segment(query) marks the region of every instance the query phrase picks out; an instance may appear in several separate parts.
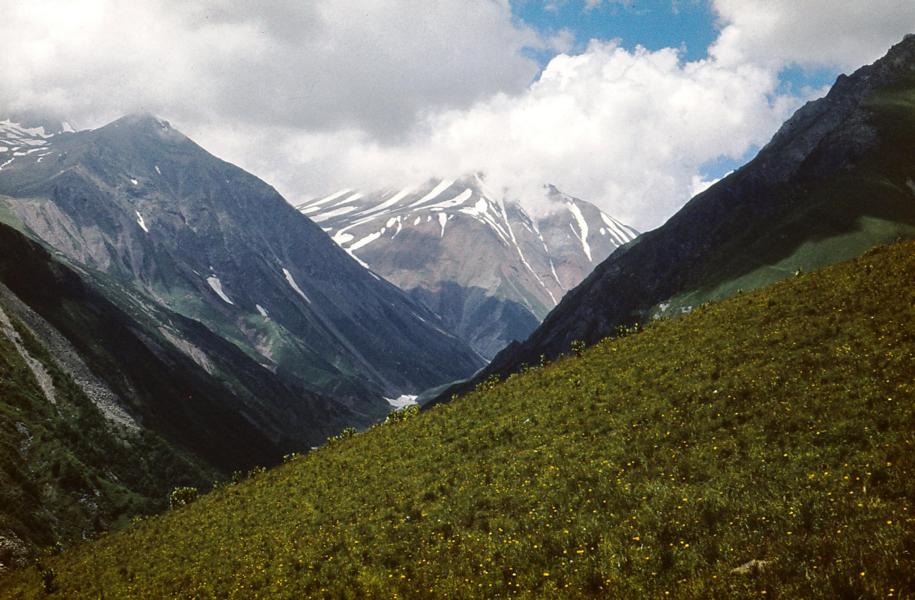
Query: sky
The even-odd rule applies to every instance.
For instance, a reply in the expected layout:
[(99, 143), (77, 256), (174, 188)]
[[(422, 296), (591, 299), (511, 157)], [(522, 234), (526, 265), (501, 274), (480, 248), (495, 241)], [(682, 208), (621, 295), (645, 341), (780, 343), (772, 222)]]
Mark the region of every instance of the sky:
[(659, 226), (696, 193), (749, 159), (802, 103), (823, 95), (836, 76), (874, 61), (915, 28), (915, 3), (910, 0), (347, 0), (34, 0), (0, 0), (0, 74), (0, 116), (36, 113), (67, 119), (83, 128), (94, 128), (130, 112), (150, 112), (168, 120), (211, 152), (263, 178), (294, 203), (345, 188), (369, 190), (404, 187), (434, 178), (482, 172), (490, 188), (521, 201), (533, 213), (549, 210), (543, 186), (550, 183), (567, 193), (593, 202), (608, 213), (644, 231)]

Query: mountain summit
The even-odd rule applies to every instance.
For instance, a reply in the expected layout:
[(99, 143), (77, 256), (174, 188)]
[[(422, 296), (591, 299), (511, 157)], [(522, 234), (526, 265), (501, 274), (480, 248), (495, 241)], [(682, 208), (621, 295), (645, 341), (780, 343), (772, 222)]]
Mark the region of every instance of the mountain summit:
[(327, 231), (339, 245), (365, 265), (410, 294), (443, 319), (448, 328), (489, 359), (509, 342), (526, 338), (562, 297), (615, 249), (633, 240), (638, 232), (599, 210), (591, 203), (564, 194), (551, 185), (547, 189), (548, 214), (534, 218), (517, 202), (505, 200), (489, 188), (479, 174), (452, 180), (432, 179), (419, 186), (368, 193), (347, 189), (302, 204), (297, 208)]

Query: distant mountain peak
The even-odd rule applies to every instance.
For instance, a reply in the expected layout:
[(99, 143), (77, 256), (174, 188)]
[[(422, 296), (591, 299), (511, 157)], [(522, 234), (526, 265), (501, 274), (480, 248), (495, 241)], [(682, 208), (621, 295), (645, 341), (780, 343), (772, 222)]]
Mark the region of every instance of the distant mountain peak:
[(620, 246), (632, 240), (639, 233), (599, 210), (592, 204), (562, 193), (554, 186), (543, 186), (554, 206), (544, 214), (530, 214), (519, 201), (507, 200), (487, 186), (484, 174), (474, 173), (453, 179), (431, 178), (422, 184), (371, 192), (347, 188), (298, 205), (298, 209), (324, 229), (340, 246), (360, 262), (420, 300), (484, 356), (490, 356), (511, 340), (523, 338), (558, 302), (566, 291), (582, 280), (596, 264)]
[(173, 144), (189, 142), (189, 138), (171, 125), (168, 121), (148, 112), (130, 113), (94, 131), (105, 139), (118, 139), (126, 141), (132, 146), (141, 140), (146, 139), (169, 142)]
[(128, 114), (110, 124), (113, 126), (127, 126), (143, 128), (150, 128), (168, 130), (172, 128), (170, 123), (152, 113), (143, 111)]

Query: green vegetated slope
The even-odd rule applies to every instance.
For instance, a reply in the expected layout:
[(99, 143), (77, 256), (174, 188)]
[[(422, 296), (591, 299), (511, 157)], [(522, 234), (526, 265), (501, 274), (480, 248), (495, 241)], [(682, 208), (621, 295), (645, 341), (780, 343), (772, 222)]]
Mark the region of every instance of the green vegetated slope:
[[(735, 597), (912, 597), (915, 583), (915, 243), (875, 249), (859, 259), (700, 308), (680, 319), (659, 321), (643, 332), (599, 343), (580, 354), (481, 388), (454, 402), (335, 442), (275, 469), (220, 488), (188, 506), (69, 551), (0, 581), (0, 596), (41, 598), (45, 585), (61, 597), (499, 597)], [(744, 576), (731, 571), (753, 560), (764, 561)]]
[[(110, 422), (67, 374), (62, 371), (48, 352), (21, 321), (12, 316), (5, 331), (0, 322), (0, 571), (24, 562), (36, 549), (60, 542), (71, 542), (122, 524), (133, 515), (162, 511), (172, 486), (210, 480), (212, 476), (207, 470), (177, 452), (152, 433), (134, 431)], [(45, 385), (40, 384), (36, 370), (40, 373)], [(34, 361), (35, 370), (29, 367), (27, 360)]]

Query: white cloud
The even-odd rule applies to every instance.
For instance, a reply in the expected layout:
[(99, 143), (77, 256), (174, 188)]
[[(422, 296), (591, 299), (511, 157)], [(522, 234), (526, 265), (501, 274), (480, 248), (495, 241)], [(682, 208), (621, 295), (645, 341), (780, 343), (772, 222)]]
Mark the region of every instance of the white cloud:
[(650, 52), (641, 48), (631, 52), (615, 45), (594, 42), (579, 56), (560, 55), (553, 59), (527, 93), (520, 96), (498, 95), (469, 109), (430, 113), (410, 139), (399, 145), (382, 145), (354, 131), (335, 139), (306, 135), (287, 146), (290, 156), (299, 157), (300, 165), (286, 173), (303, 173), (301, 181), (275, 174), (283, 189), (305, 189), (316, 172), (332, 177), (335, 186), (374, 186), (421, 181), (430, 175), (451, 176), (483, 170), (491, 187), (526, 199), (530, 206), (542, 198), (542, 184), (551, 183), (570, 194), (596, 200), (617, 216), (639, 227), (652, 227), (671, 214), (693, 191), (695, 174), (704, 163), (722, 156), (741, 157), (751, 145), (764, 143), (784, 119), (797, 100), (773, 96), (778, 80), (768, 70), (746, 66), (731, 71), (712, 61), (683, 62), (675, 49)]
[(168, 114), (177, 121), (219, 120), (235, 123), (253, 123), (317, 130), (358, 127), (379, 136), (399, 136), (422, 111), (466, 106), (495, 92), (521, 93), (537, 74), (537, 63), (523, 55), (522, 48), (549, 45), (530, 29), (513, 22), (508, 0), (441, 0), (279, 1), (255, 5), (239, 0), (192, 1), (172, 0), (0, 0), (0, 38), (5, 43), (0, 58), (3, 85), (0, 89), (0, 105), (8, 110), (42, 110), (66, 113), (76, 119), (94, 122), (136, 109)]
[(872, 62), (884, 54), (890, 45), (900, 40), (907, 33), (915, 32), (915, 2), (908, 0), (869, 0), (865, 1), (823, 0), (713, 0), (714, 7), (724, 25), (720, 36), (709, 52), (723, 64), (728, 65), (749, 62), (768, 65), (775, 68), (790, 64), (818, 67), (836, 67), (848, 70)]
[[(799, 96), (779, 95), (778, 72), (789, 63), (805, 66), (838, 65), (850, 70), (878, 57), (910, 27), (905, 25), (909, 6), (880, 0), (868, 15), (857, 9), (789, 2), (754, 3), (723, 0), (715, 4), (723, 31), (705, 60), (684, 63), (675, 49), (628, 51), (611, 43), (593, 43), (578, 55), (559, 55), (548, 64), (539, 79), (523, 94), (498, 94), (464, 109), (427, 112), (414, 128), (410, 137), (395, 144), (382, 143), (354, 129), (333, 136), (290, 133), (287, 148), (296, 167), (262, 166), (286, 192), (306, 198), (345, 185), (369, 188), (418, 182), (431, 175), (452, 176), (478, 170), (486, 173), (492, 186), (523, 198), (535, 210), (541, 206), (542, 183), (550, 182), (569, 193), (592, 200), (616, 216), (646, 230), (660, 224), (692, 196), (715, 182), (701, 172), (703, 165), (723, 157), (738, 159), (755, 146), (763, 145), (798, 105), (827, 91), (802, 89)], [(886, 26), (894, 13), (903, 25)]]
[[(705, 60), (685, 62), (677, 49), (627, 50), (607, 42), (593, 42), (579, 54), (555, 56), (535, 81), (537, 66), (523, 51), (530, 47), (569, 52), (572, 36), (564, 30), (547, 40), (513, 19), (508, 0), (361, 0), (357, 2), (279, 0), (253, 8), (244, 1), (115, 0), (0, 0), (0, 74), (0, 111), (49, 110), (91, 126), (129, 111), (146, 110), (161, 114), (213, 152), (263, 177), (294, 201), (344, 187), (375, 188), (482, 170), (492, 186), (522, 196), (536, 209), (544, 182), (597, 203), (609, 212), (643, 229), (658, 225), (707, 182), (701, 166), (722, 157), (738, 158), (765, 141), (804, 98), (779, 94), (778, 72), (787, 65), (855, 67), (873, 60), (915, 26), (915, 4), (909, 0), (856, 2), (713, 0), (721, 32)], [(588, 0), (582, 7), (621, 4)]]
[(699, 175), (693, 175), (691, 179), (691, 187), (690, 196), (695, 196), (706, 190), (719, 181), (721, 178), (715, 178), (707, 180)]

